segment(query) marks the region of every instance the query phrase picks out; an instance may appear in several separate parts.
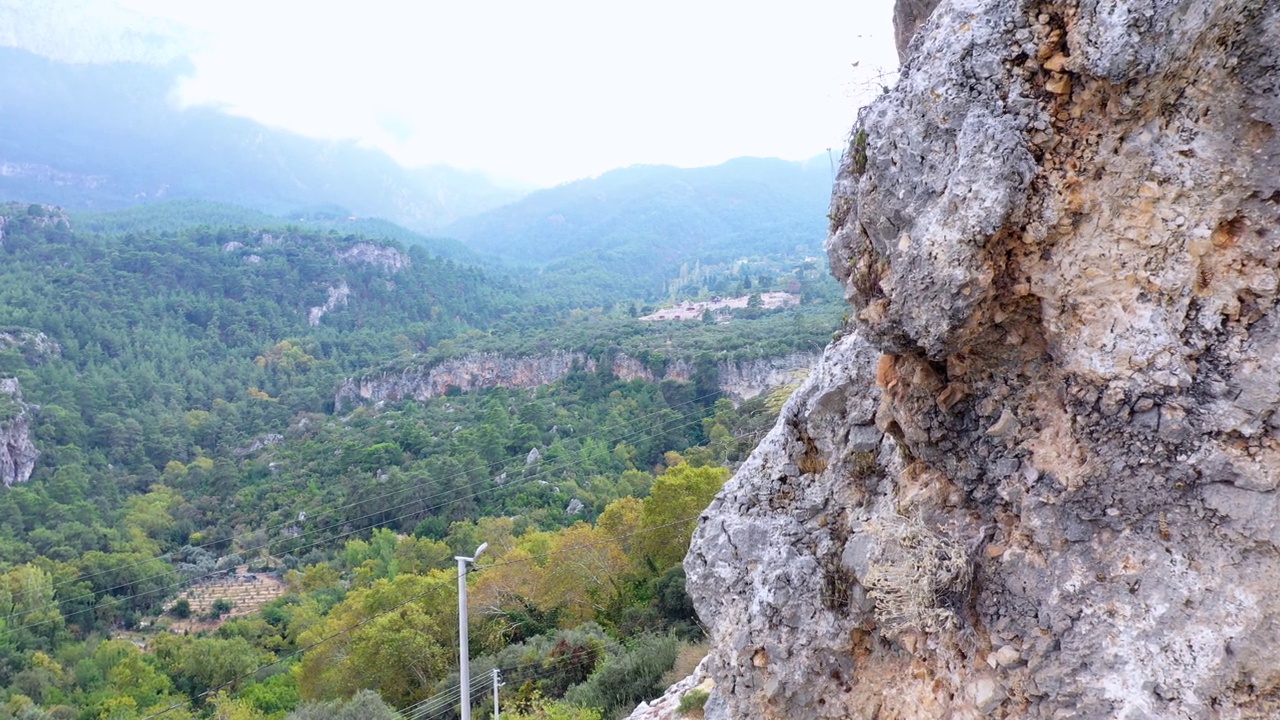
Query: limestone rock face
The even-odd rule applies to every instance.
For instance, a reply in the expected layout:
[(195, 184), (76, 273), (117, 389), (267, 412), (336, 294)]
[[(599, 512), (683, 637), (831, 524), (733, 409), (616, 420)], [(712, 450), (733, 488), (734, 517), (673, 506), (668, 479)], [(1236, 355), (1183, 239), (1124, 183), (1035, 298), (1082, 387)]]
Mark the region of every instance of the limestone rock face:
[[(56, 206), (10, 202), (0, 203), (0, 246), (3, 246), (7, 234), (11, 234), (15, 228), (30, 227), (60, 227), (70, 230), (71, 223), (64, 210)], [(29, 164), (0, 161), (0, 176), (19, 176), (30, 174), (24, 171), (33, 167), (44, 167), (48, 170), (47, 166), (33, 166)], [(69, 177), (63, 177), (56, 180), (69, 180)]]
[(318, 326), (324, 315), (331, 312), (340, 306), (344, 306), (348, 304), (351, 294), (351, 290), (345, 279), (341, 279), (327, 289), (327, 299), (323, 305), (310, 307), (308, 311), (308, 323), (312, 326)]
[(25, 482), (30, 478), (40, 454), (31, 440), (31, 406), (24, 402), (18, 380), (13, 378), (0, 378), (0, 482), (6, 487)]
[(445, 395), (451, 388), (465, 393), (493, 387), (532, 388), (552, 383), (564, 377), (578, 364), (585, 362), (585, 355), (573, 353), (555, 353), (541, 356), (509, 357), (496, 354), (480, 353), (444, 361), (434, 365), (410, 367), (402, 371), (347, 379), (340, 388), (335, 398), (335, 408), (339, 411), (367, 401), (378, 402), (396, 402), (409, 399), (422, 401)]
[(60, 358), (62, 350), (61, 345), (55, 342), (42, 332), (26, 328), (13, 327), (5, 329), (0, 329), (0, 350), (16, 349), (23, 354), (28, 363), (35, 365), (41, 364)]
[(729, 396), (736, 399), (750, 399), (775, 388), (798, 385), (809, 374), (817, 359), (818, 355), (806, 353), (795, 353), (788, 355), (770, 358), (763, 358), (730, 363), (722, 363), (718, 369), (718, 378), (721, 389)]
[(940, 0), (900, 0), (895, 3), (893, 18), (896, 45), (900, 62), (906, 59), (910, 42), (921, 25), (929, 16)]
[[(471, 354), (432, 365), (411, 367), (401, 371), (346, 379), (336, 394), (335, 406), (338, 411), (366, 402), (396, 402), (407, 399), (422, 401), (443, 395), (451, 389), (468, 392), (497, 387), (518, 388), (534, 388), (560, 381), (577, 366), (594, 373), (597, 369), (598, 361), (581, 352), (555, 352), (541, 355), (511, 356), (489, 353)], [(796, 383), (804, 377), (817, 359), (814, 355), (796, 353), (779, 357), (720, 363), (717, 367), (720, 389), (733, 400), (749, 399), (775, 388)], [(623, 382), (638, 379), (650, 382), (666, 380), (688, 381), (693, 378), (695, 366), (684, 359), (670, 360), (661, 375), (656, 374), (640, 360), (621, 353), (613, 358), (610, 371)]]
[(1057, 1), (943, 0), (919, 29), (897, 86), (859, 114), (833, 193), (828, 256), (854, 310), (851, 332), (828, 348), (816, 370), (784, 408), (775, 428), (702, 516), (685, 564), (697, 610), (711, 633), (709, 718), (1280, 718), (1280, 342), (1280, 310), (1276, 309), (1280, 241), (1280, 4), (1266, 0)]
[(407, 254), (394, 248), (366, 242), (354, 244), (348, 249), (339, 252), (335, 255), (339, 260), (354, 264), (364, 264), (377, 267), (387, 272), (394, 273), (412, 264)]

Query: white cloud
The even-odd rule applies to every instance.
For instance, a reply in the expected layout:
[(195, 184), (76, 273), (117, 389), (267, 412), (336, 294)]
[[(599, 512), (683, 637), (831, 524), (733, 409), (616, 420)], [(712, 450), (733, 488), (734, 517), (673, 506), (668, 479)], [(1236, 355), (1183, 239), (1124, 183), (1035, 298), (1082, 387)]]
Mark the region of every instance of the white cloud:
[(186, 26), (203, 39), (194, 57), (196, 73), (181, 89), (185, 102), (220, 102), (239, 114), (314, 136), (355, 138), (382, 148), (407, 164), (443, 163), (548, 185), (639, 162), (702, 166), (745, 154), (801, 158), (840, 144), (875, 69), (896, 66), (890, 19), (892, 1), (759, 3), (656, 0), (624, 4), (577, 0), (454, 2), (302, 2), (295, 0), (220, 0), (216, 2), (116, 0), (125, 7)]

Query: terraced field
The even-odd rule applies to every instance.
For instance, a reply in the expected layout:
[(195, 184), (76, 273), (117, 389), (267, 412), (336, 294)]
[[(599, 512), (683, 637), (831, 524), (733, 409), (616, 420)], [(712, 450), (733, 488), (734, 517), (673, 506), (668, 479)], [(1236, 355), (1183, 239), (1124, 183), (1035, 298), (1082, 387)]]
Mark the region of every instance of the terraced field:
[[(285, 593), (287, 587), (277, 576), (261, 573), (249, 573), (246, 567), (242, 566), (235, 569), (234, 574), (223, 575), (208, 579), (185, 590), (175, 601), (185, 599), (189, 602), (191, 613), (188, 619), (173, 619), (170, 630), (177, 633), (216, 629), (226, 618), (251, 614), (258, 611), (261, 607)], [(207, 618), (215, 602), (220, 599), (227, 599), (233, 604), (230, 612), (218, 619)]]

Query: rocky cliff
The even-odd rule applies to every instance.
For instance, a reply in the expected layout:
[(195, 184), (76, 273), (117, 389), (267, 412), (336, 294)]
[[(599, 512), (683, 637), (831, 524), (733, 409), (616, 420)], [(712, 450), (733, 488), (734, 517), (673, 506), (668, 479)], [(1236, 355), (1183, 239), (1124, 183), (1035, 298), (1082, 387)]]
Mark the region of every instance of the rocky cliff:
[(327, 288), (327, 298), (325, 304), (318, 306), (313, 306), (308, 309), (308, 324), (312, 326), (318, 326), (323, 316), (341, 306), (347, 305), (351, 295), (351, 290), (345, 279), (340, 279), (334, 284)]
[[(13, 349), (23, 354), (24, 357), (32, 366), (60, 358), (62, 350), (61, 345), (53, 341), (44, 333), (28, 328), (10, 327), (0, 329), (0, 351)], [(1, 215), (0, 220), (4, 219)]]
[(714, 682), (708, 718), (1232, 718), (1280, 716), (1280, 339), (1276, 273), (1280, 258), (1280, 4), (1265, 0), (1146, 0), (1142, 2), (943, 0), (908, 41), (899, 83), (858, 116), (833, 194), (828, 255), (855, 311), (851, 331), (827, 349), (817, 369), (784, 408), (774, 429), (702, 516), (685, 564), (691, 594), (714, 644), (700, 670)]
[[(346, 379), (335, 396), (335, 408), (338, 412), (366, 402), (396, 402), (406, 399), (423, 401), (444, 395), (451, 390), (469, 392), (496, 387), (533, 388), (560, 381), (577, 367), (593, 373), (598, 370), (598, 361), (581, 352), (557, 352), (534, 356), (509, 356), (487, 353), (472, 354), (431, 365), (415, 366), (399, 371)], [(720, 389), (734, 400), (750, 399), (770, 389), (795, 384), (804, 378), (816, 360), (816, 355), (796, 353), (786, 356), (719, 363), (717, 367)], [(694, 375), (694, 364), (680, 358), (667, 362), (661, 374), (656, 374), (640, 360), (621, 353), (614, 356), (610, 370), (614, 376), (624, 381), (639, 379), (651, 382), (667, 380), (689, 381)]]
[[(11, 202), (0, 202), (0, 246), (3, 246), (6, 235), (12, 233), (14, 228), (29, 227), (60, 227), (70, 230), (71, 226), (69, 219), (64, 210), (57, 206)], [(12, 165), (0, 160), (0, 177), (12, 175)]]
[(344, 250), (336, 253), (335, 257), (341, 261), (353, 264), (363, 264), (377, 267), (388, 273), (396, 273), (412, 264), (408, 255), (393, 247), (367, 242), (359, 242)]
[(31, 415), (32, 407), (24, 402), (18, 380), (13, 378), (0, 378), (0, 482), (6, 487), (25, 482), (30, 478), (39, 454), (31, 439)]

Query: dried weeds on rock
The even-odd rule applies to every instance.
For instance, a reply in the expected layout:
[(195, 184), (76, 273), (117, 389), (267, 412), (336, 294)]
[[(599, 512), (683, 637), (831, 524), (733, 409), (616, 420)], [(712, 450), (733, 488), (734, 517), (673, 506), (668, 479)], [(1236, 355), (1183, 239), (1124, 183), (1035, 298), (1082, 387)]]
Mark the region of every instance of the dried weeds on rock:
[(936, 632), (956, 627), (956, 615), (942, 603), (947, 595), (957, 593), (967, 587), (971, 578), (971, 567), (963, 547), (960, 543), (935, 533), (918, 520), (897, 516), (891, 516), (868, 523), (863, 529), (878, 540), (881, 548), (862, 581), (875, 605), (875, 615), (882, 628), (891, 633), (910, 631)]

